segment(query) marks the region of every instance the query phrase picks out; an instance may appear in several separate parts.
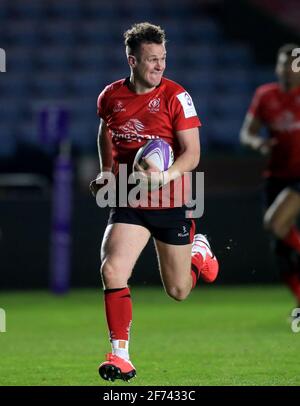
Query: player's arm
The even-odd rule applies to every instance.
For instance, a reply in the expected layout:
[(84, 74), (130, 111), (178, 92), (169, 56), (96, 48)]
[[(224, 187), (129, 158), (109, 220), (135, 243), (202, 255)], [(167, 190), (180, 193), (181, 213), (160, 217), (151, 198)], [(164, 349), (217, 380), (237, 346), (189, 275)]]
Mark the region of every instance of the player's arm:
[(112, 170), (112, 144), (110, 135), (109, 130), (105, 122), (101, 119), (99, 127), (97, 141), (100, 170), (100, 173), (105, 171), (107, 172)]
[(97, 184), (97, 181), (101, 176), (103, 172), (110, 172), (112, 169), (112, 144), (109, 130), (105, 122), (101, 119), (98, 132), (97, 143), (98, 148), (99, 164), (100, 170), (98, 176), (90, 184), (90, 189), (93, 195), (96, 196), (97, 192), (102, 185)]
[(249, 146), (254, 149), (256, 150), (260, 148), (261, 144), (263, 143), (263, 139), (259, 134), (260, 131), (262, 127), (262, 124), (260, 120), (252, 115), (251, 113), (247, 113), (243, 124), (240, 133), (240, 140), (243, 145)]
[(135, 166), (137, 170), (144, 174), (148, 181), (152, 178), (153, 180), (156, 176), (160, 187), (166, 185), (167, 183), (180, 177), (186, 172), (192, 171), (198, 165), (200, 158), (200, 150), (199, 131), (197, 127), (191, 129), (179, 131), (176, 132), (178, 139), (180, 147), (179, 155), (173, 165), (167, 170), (163, 172), (151, 173), (151, 169), (155, 169), (150, 162), (146, 161), (147, 167), (146, 171), (138, 162)]
[(199, 162), (200, 158), (200, 148), (199, 131), (198, 127), (188, 129), (175, 132), (180, 146), (180, 150), (179, 155), (172, 166), (168, 170), (164, 172), (164, 182), (174, 180), (177, 178), (182, 176), (185, 172), (189, 172), (196, 168)]
[(243, 124), (240, 133), (240, 142), (244, 145), (248, 146), (255, 150), (257, 150), (264, 154), (268, 153), (270, 150), (270, 148), (276, 144), (276, 140), (272, 139), (266, 139), (259, 135), (260, 130), (263, 126), (263, 124), (259, 118), (255, 117), (251, 113), (247, 113)]

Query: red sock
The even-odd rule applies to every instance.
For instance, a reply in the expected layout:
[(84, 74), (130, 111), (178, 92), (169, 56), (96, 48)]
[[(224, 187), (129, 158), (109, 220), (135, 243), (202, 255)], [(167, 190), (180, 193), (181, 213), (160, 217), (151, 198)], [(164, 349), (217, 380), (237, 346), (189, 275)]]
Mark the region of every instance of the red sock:
[(130, 326), (132, 321), (132, 302), (131, 300), (130, 289), (127, 287), (123, 288), (117, 289), (108, 289), (104, 291), (105, 297), (105, 307), (107, 322), (111, 339), (117, 339), (124, 340), (128, 341), (129, 337)]
[(292, 226), (289, 232), (283, 240), (284, 243), (295, 250), (296, 252), (300, 254), (300, 235), (299, 230), (295, 227), (297, 226)]
[(297, 303), (300, 304), (300, 278), (298, 274), (299, 273), (290, 273), (285, 275), (284, 276), (284, 280), (286, 284), (287, 284), (291, 291), (293, 293), (297, 300)]

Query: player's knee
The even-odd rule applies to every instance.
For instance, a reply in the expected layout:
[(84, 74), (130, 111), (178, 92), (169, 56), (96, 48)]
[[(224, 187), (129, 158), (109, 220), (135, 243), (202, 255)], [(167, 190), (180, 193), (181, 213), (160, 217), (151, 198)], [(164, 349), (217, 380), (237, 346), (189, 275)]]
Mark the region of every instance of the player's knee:
[(165, 289), (169, 297), (170, 296), (172, 298), (177, 301), (181, 301), (185, 300), (188, 296), (189, 294), (189, 290), (185, 289), (176, 286), (172, 286)]
[(118, 268), (118, 266), (111, 261), (106, 259), (103, 262), (100, 270), (104, 283), (110, 285), (120, 281), (121, 273)]

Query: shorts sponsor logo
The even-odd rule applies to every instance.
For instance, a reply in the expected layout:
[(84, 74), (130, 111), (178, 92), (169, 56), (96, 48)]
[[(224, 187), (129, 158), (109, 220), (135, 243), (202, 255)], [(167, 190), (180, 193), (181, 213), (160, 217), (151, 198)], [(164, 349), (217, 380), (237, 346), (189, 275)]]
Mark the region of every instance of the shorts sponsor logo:
[(179, 238), (180, 236), (181, 238), (189, 236), (189, 232), (187, 231), (186, 226), (183, 226), (183, 228), (182, 232), (177, 234)]

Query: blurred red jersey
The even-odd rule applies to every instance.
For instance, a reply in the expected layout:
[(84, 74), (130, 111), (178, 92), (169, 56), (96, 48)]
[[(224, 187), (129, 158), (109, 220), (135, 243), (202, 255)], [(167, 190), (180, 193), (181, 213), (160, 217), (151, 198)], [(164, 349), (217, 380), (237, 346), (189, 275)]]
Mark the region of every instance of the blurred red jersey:
[(145, 144), (148, 140), (159, 138), (163, 139), (169, 143), (173, 150), (175, 160), (179, 152), (179, 144), (176, 132), (181, 130), (185, 130), (201, 126), (201, 124), (190, 96), (180, 85), (170, 80), (163, 78), (159, 86), (150, 92), (145, 94), (137, 94), (128, 88), (129, 77), (113, 83), (106, 87), (98, 97), (97, 106), (98, 115), (105, 121), (112, 137), (112, 149), (114, 172), (117, 175), (119, 164), (123, 163), (128, 165), (128, 174), (130, 174), (135, 155), (139, 148)]
[(278, 142), (272, 149), (267, 169), (265, 175), (283, 178), (300, 178), (300, 87), (287, 92), (283, 91), (278, 83), (270, 83), (259, 87), (256, 91), (250, 106), (249, 111), (252, 115), (260, 120), (265, 125), (269, 132), (270, 137), (274, 137)]

